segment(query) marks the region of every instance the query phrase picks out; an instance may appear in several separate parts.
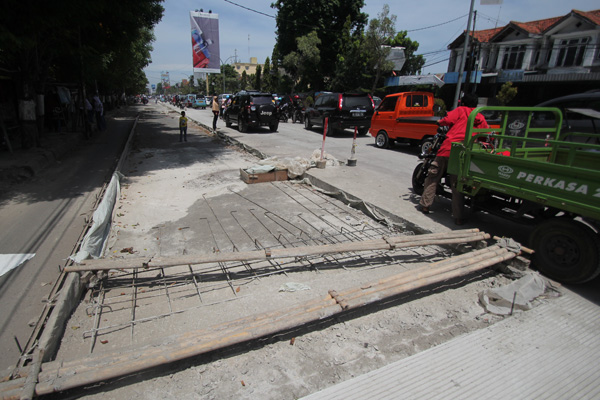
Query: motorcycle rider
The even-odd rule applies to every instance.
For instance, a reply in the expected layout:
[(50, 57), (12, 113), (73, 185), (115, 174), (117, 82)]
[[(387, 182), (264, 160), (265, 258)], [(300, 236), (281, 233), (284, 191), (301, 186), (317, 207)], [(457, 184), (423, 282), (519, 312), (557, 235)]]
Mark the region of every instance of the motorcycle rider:
[[(462, 99), (460, 106), (448, 113), (446, 117), (443, 118), (438, 121), (439, 126), (448, 126), (450, 127), (445, 140), (438, 151), (435, 158), (430, 167), (424, 185), (424, 190), (420, 202), (420, 209), (422, 213), (428, 214), (435, 198), (437, 187), (442, 178), (446, 172), (448, 164), (452, 142), (462, 142), (465, 138), (467, 121), (470, 114), (478, 103), (478, 97), (474, 94), (465, 94)], [(449, 175), (452, 192), (452, 213), (455, 219), (455, 224), (460, 225), (464, 224), (464, 196), (456, 189), (457, 175)], [(474, 128), (489, 128), (484, 116), (480, 114), (475, 117)]]

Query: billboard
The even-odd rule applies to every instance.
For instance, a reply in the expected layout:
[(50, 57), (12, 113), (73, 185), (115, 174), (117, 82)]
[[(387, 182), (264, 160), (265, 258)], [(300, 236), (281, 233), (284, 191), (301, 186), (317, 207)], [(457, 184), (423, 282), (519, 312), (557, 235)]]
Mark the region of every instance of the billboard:
[(220, 56), (219, 39), (218, 14), (191, 11), (190, 13), (192, 46), (193, 50), (193, 65), (194, 73), (220, 73)]
[(165, 90), (166, 89), (170, 88), (170, 83), (169, 72), (163, 73), (165, 72), (161, 73), (161, 80), (162, 86)]

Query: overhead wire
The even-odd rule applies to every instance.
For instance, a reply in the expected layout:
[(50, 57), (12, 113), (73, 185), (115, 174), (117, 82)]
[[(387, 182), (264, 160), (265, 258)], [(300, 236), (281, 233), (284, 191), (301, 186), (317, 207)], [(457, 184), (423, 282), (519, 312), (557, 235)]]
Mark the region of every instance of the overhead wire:
[[(454, 22), (463, 18), (467, 17), (467, 13), (456, 18), (437, 24), (423, 27), (419, 28), (404, 30), (402, 30), (408, 32), (412, 32), (419, 31), (429, 29), (441, 26)], [(251, 12), (253, 12), (270, 18), (277, 19), (277, 16), (268, 14), (254, 9), (237, 3), (233, 1), (229, 0), (222, 0), (225, 2), (241, 8)], [(301, 24), (297, 24), (301, 26), (313, 27), (315, 25)], [(285, 20), (288, 22), (296, 23), (296, 21), (290, 20)], [(336, 30), (327, 30), (330, 31), (338, 31)]]

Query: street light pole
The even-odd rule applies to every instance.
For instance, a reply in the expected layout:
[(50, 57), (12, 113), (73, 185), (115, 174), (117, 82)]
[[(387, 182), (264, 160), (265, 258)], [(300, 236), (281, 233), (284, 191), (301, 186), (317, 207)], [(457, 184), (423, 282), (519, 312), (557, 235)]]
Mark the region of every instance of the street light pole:
[(229, 57), (224, 62), (220, 58), (222, 71), (223, 89), (223, 93), (225, 93), (225, 69), (224, 67), (228, 61), (232, 58), (236, 58), (238, 57), (234, 55)]

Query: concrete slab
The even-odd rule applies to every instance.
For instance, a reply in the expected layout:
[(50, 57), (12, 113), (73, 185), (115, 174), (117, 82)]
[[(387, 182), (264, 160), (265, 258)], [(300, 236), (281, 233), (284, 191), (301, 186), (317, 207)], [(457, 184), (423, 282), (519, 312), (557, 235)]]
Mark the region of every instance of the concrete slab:
[(306, 400), (332, 399), (413, 399), (417, 398), (438, 399), (536, 399), (592, 399), (600, 397), (600, 383), (596, 360), (600, 357), (600, 336), (594, 334), (600, 327), (600, 316), (597, 311), (598, 306), (570, 292), (564, 296), (542, 305), (535, 309), (477, 331), (462, 336), (387, 366), (305, 397)]

